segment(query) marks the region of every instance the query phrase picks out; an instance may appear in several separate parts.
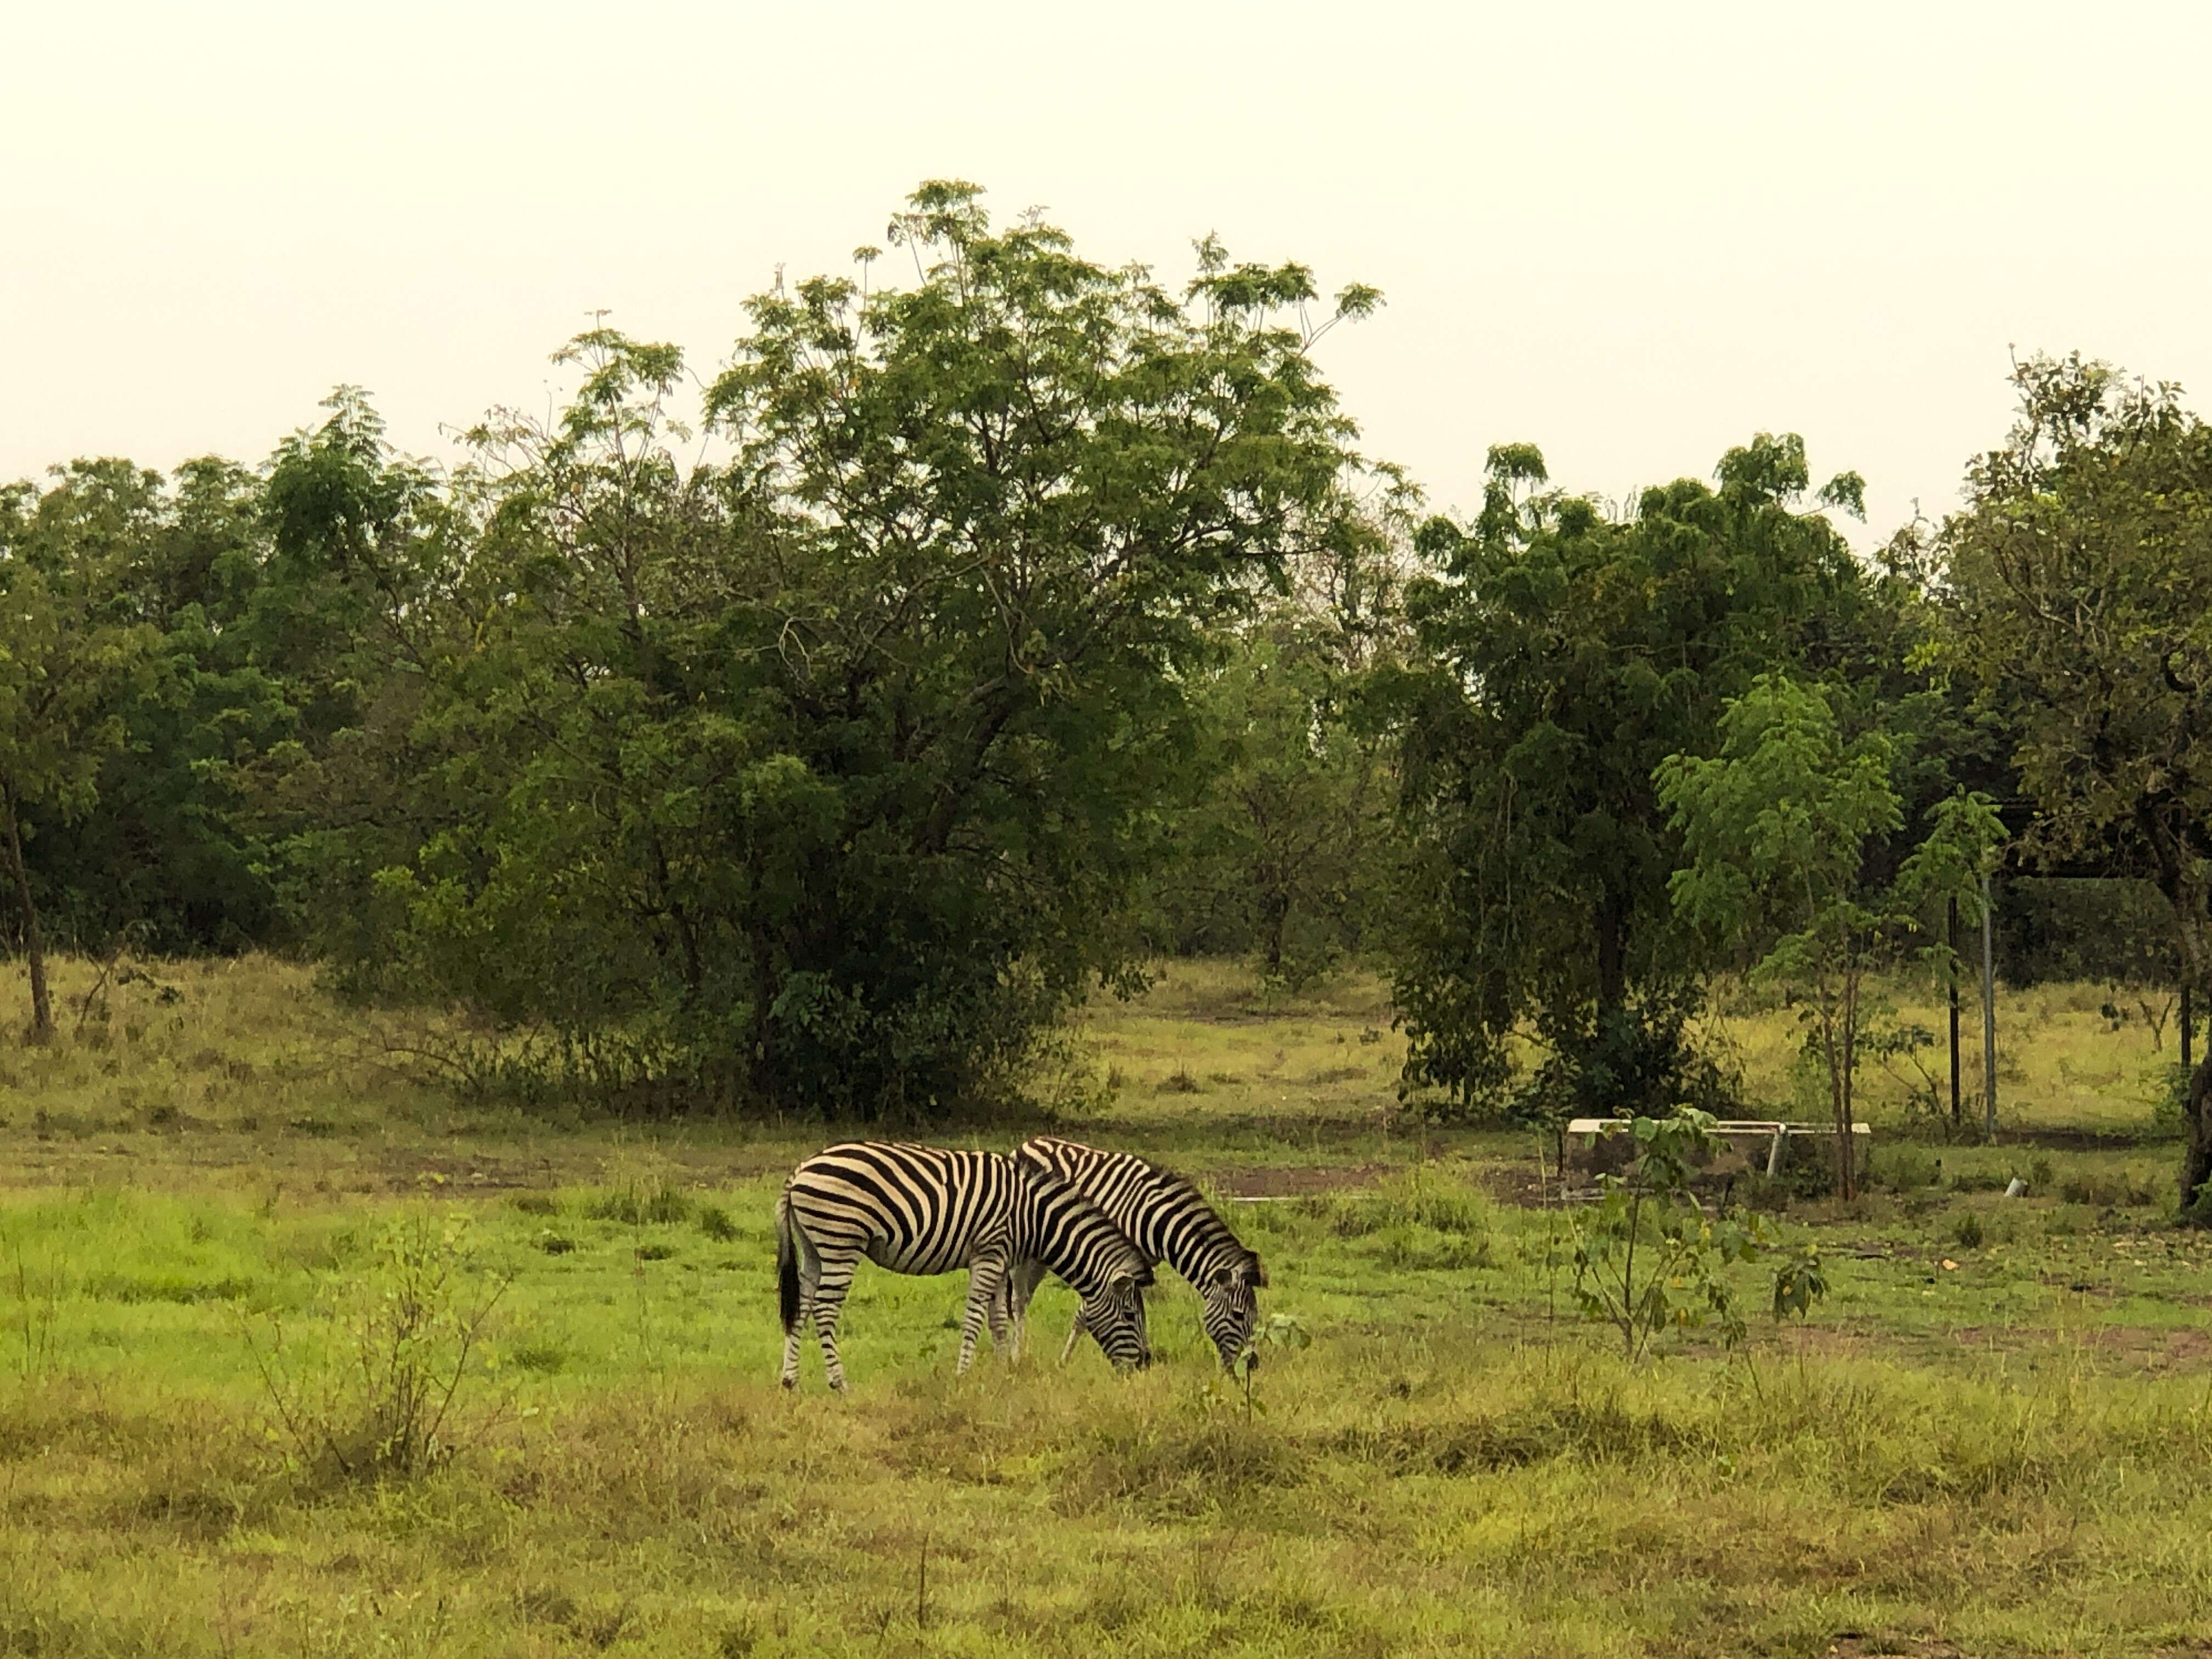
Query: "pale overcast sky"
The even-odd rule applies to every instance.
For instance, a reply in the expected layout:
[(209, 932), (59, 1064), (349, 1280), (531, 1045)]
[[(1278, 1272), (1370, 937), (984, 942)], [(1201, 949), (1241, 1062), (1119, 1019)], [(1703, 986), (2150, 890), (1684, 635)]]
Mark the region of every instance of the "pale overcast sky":
[(1870, 535), (1954, 501), (1962, 464), (2006, 426), (2008, 349), (2081, 349), (2212, 398), (2212, 9), (2200, 4), (1300, 4), (684, 3), (70, 4), (0, 3), (0, 149), (9, 185), (0, 228), (0, 478), (94, 453), (163, 466), (208, 451), (258, 461), (339, 381), (370, 387), (403, 447), (441, 455), (441, 432), (498, 401), (543, 406), (550, 351), (601, 307), (631, 333), (680, 343), (703, 371), (720, 359), (775, 268), (841, 270), (920, 179), (972, 178), (1002, 216), (1042, 203), (1094, 258), (1142, 258), (1180, 281), (1193, 238), (1217, 229), (1238, 258), (1308, 261), (1326, 286), (1373, 282), (1388, 307), (1320, 348), (1373, 453), (1407, 464), (1439, 506), (1472, 504), (1488, 444), (1534, 441), (1561, 483), (1618, 496), (1644, 483), (1709, 471), (1722, 449), (1759, 428), (1803, 432), (1817, 475), (1855, 466), (1869, 479)]

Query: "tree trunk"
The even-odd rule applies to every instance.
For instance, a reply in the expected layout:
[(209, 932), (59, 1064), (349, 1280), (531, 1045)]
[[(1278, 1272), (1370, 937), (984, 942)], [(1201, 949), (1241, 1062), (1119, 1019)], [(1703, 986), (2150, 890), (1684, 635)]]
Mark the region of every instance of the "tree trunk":
[(1268, 976), (1279, 978), (1282, 970), (1288, 919), (1291, 905), (1288, 895), (1271, 887), (1264, 891), (1261, 904), (1263, 951)]
[(1626, 915), (1617, 892), (1601, 888), (1594, 918), (1598, 975), (1597, 1008), (1601, 1021), (1606, 1014), (1620, 1008), (1625, 1001)]
[(1947, 908), (1947, 942), (1950, 951), (1948, 981), (1950, 1114), (1954, 1133), (1961, 1124), (1962, 1110), (1960, 1030), (1960, 1010), (1959, 977), (1961, 959), (1959, 951), (1959, 907), (1955, 896), (1948, 900)]
[(2189, 1224), (2212, 1225), (2212, 1194), (2201, 1191), (2212, 1178), (2212, 1052), (2209, 1052), (2190, 1074), (2187, 1115), (2190, 1136), (2180, 1185), (2182, 1220)]
[(1836, 1111), (1838, 1189), (1839, 1197), (1846, 1201), (1856, 1198), (1855, 1150), (1853, 1141), (1853, 1093), (1860, 974), (1859, 965), (1847, 944), (1844, 968), (1844, 1012), (1841, 1065), (1833, 1097)]
[(43, 1042), (52, 1035), (53, 1023), (46, 976), (42, 934), (22, 853), (15, 794), (12, 787), (0, 787), (0, 806), (4, 806), (7, 851), (24, 924), (33, 1006), (32, 1041)]

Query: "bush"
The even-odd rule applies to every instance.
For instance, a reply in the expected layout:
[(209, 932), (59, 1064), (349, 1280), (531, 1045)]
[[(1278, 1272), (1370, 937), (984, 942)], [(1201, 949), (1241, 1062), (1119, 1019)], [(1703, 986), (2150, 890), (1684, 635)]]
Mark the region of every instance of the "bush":
[(590, 1219), (617, 1222), (629, 1226), (679, 1224), (691, 1218), (696, 1206), (691, 1197), (657, 1178), (631, 1182), (620, 1189), (599, 1195), (586, 1204), (585, 1213)]
[(375, 1241), (369, 1268), (356, 1280), (334, 1286), (326, 1299), (333, 1340), (316, 1347), (293, 1341), (272, 1316), (265, 1346), (248, 1324), (244, 1333), (283, 1437), (290, 1443), (292, 1462), (322, 1476), (358, 1480), (413, 1478), (442, 1464), (490, 1426), (499, 1411), (478, 1409), (470, 1392), (483, 1373), (472, 1369), (510, 1279), (475, 1271), (469, 1218), (458, 1214), (439, 1220), (420, 1213), (392, 1224)]
[(1869, 1180), (1899, 1193), (1938, 1186), (1942, 1179), (1942, 1158), (1908, 1144), (1883, 1147), (1869, 1159)]

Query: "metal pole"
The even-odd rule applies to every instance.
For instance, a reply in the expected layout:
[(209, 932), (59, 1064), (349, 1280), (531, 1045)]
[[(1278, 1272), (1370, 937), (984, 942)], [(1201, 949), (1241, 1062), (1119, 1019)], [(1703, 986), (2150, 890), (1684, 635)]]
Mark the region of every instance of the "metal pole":
[(1950, 953), (1948, 983), (1948, 1015), (1950, 1114), (1954, 1127), (1961, 1122), (1961, 1074), (1960, 971), (1960, 967), (1958, 904), (1955, 895), (1948, 900), (1947, 908), (1947, 940)]
[(1996, 1134), (1997, 1110), (1993, 957), (1993, 917), (1990, 878), (1985, 873), (1982, 878), (1982, 969), (1985, 1135), (1993, 1141)]

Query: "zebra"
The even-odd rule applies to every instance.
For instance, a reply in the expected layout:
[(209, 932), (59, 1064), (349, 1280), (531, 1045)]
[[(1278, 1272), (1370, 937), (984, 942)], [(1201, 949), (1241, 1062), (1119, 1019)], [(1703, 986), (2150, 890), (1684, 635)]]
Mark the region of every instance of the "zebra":
[[(1268, 1283), (1259, 1256), (1243, 1244), (1191, 1182), (1131, 1154), (1107, 1152), (1061, 1138), (1039, 1135), (1022, 1144), (1014, 1157), (1025, 1166), (1068, 1182), (1097, 1202), (1152, 1262), (1165, 1260), (1202, 1295), (1202, 1323), (1226, 1370), (1243, 1356), (1248, 1366), (1258, 1364), (1254, 1336), (1258, 1312), (1255, 1291)], [(1038, 1261), (1019, 1259), (1005, 1278), (1006, 1313), (1018, 1336), (1028, 1304), (1046, 1268)], [(1062, 1358), (1071, 1354), (1089, 1316), (1087, 1308), (1079, 1311)]]
[(833, 1146), (801, 1162), (787, 1182), (777, 1206), (777, 1268), (785, 1344), (781, 1382), (787, 1389), (797, 1385), (801, 1322), (810, 1318), (819, 1338), (830, 1385), (841, 1391), (847, 1382), (836, 1344), (836, 1326), (860, 1255), (902, 1274), (938, 1274), (966, 1267), (970, 1272), (957, 1370), (968, 1370), (986, 1317), (998, 1342), (1009, 1337), (1000, 1288), (1008, 1265), (1018, 1260), (1051, 1268), (1079, 1291), (1083, 1322), (1117, 1368), (1142, 1367), (1151, 1359), (1141, 1291), (1154, 1280), (1152, 1263), (1115, 1226), (1103, 1209), (1072, 1187), (1001, 1153), (950, 1150), (908, 1143), (855, 1142)]

